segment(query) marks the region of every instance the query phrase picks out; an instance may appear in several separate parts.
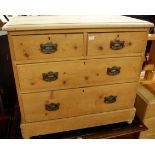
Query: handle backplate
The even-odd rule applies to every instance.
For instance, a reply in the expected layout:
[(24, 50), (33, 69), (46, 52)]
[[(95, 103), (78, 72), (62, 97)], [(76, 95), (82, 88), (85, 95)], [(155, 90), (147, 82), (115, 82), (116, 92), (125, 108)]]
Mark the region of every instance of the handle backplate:
[(123, 48), (124, 48), (125, 44), (125, 41), (115, 40), (114, 40), (110, 42), (110, 48), (113, 50), (119, 50)]
[(109, 96), (108, 96), (104, 98), (104, 102), (108, 104), (112, 104), (112, 103), (116, 102), (117, 98), (117, 96), (113, 96), (111, 95)]
[(45, 54), (50, 54), (56, 52), (57, 50), (58, 45), (51, 42), (47, 42), (49, 43), (41, 44), (40, 45), (41, 52), (43, 52)]
[(49, 82), (54, 81), (58, 79), (58, 72), (49, 72), (45, 73), (42, 73), (43, 80), (47, 82)]
[(112, 67), (108, 67), (107, 70), (107, 75), (114, 76), (120, 74), (121, 67), (114, 66)]
[(59, 109), (60, 103), (51, 103), (49, 104), (45, 104), (45, 109), (48, 111), (55, 111)]

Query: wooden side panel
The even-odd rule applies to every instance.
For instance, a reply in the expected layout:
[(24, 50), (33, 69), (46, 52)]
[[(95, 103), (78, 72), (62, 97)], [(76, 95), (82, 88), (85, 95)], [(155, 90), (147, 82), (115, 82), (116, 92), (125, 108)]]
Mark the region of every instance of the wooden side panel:
[[(134, 104), (136, 88), (137, 84), (135, 83), (128, 83), (124, 84), (119, 84), (93, 87), (74, 89), (67, 90), (53, 91), (43, 92), (39, 93), (23, 94), (22, 97), (26, 121), (29, 122), (45, 120), (61, 118), (90, 114), (111, 111), (125, 109), (132, 108)], [(58, 103), (60, 104), (59, 108), (55, 111), (50, 111), (46, 110), (45, 106), (46, 104), (50, 104), (52, 103)], [(112, 103), (107, 103), (105, 102), (105, 98), (111, 96), (116, 96), (116, 101)]]
[(153, 118), (149, 118), (144, 120), (144, 124), (150, 129), (155, 129), (155, 117), (151, 117)]
[[(129, 54), (134, 53), (141, 53), (145, 51), (147, 40), (147, 33), (145, 32), (118, 32), (114, 33), (88, 33), (88, 55), (121, 55), (129, 53)], [(110, 48), (111, 46), (111, 41), (115, 41), (116, 40), (124, 41), (124, 47), (118, 50), (112, 50), (114, 49)]]
[[(129, 57), (127, 58), (121, 58), (97, 59), (87, 60), (67, 61), (61, 62), (43, 63), (33, 64), (21, 65), (17, 65), (18, 75), (19, 75), (20, 87), (22, 92), (27, 92), (43, 90), (54, 90), (59, 89), (74, 88), (87, 86), (91, 86), (105, 84), (117, 83), (126, 82), (137, 81), (139, 78), (140, 69), (141, 65), (141, 57)], [(58, 78), (54, 81), (48, 82), (43, 80), (42, 74), (44, 73), (48, 73), (49, 72), (58, 72)], [(110, 68), (115, 67), (113, 66), (120, 67), (120, 73), (116, 75), (112, 76), (108, 75), (107, 73), (107, 69)]]
[(39, 122), (33, 123), (21, 124), (21, 126), (22, 134), (24, 138), (28, 138), (32, 136), (34, 136), (52, 133), (64, 131), (73, 130), (83, 128), (91, 127), (96, 126), (109, 124), (116, 123), (120, 122), (127, 121), (131, 122), (133, 119), (135, 115), (135, 110), (133, 107), (132, 109), (128, 109), (110, 112), (101, 113), (89, 115), (74, 117), (61, 119), (46, 121)]
[[(155, 83), (151, 84), (144, 85), (145, 88), (147, 88), (149, 92), (150, 91), (151, 94), (152, 94), (152, 96), (154, 95), (154, 100), (155, 100)], [(154, 102), (155, 102), (155, 101)]]
[(145, 100), (143, 100), (139, 97), (137, 97), (136, 100), (135, 106), (137, 110), (136, 112), (138, 117), (142, 120), (149, 118), (155, 117), (155, 105), (153, 104), (148, 104), (143, 101)]
[(19, 83), (18, 74), (17, 70), (16, 65), (14, 62), (15, 57), (14, 59), (14, 53), (12, 40), (10, 34), (8, 36), (9, 42), (10, 52), (12, 63), (12, 64), (14, 75), (16, 87), (18, 99), (20, 107), (21, 117), (21, 119), (24, 123), (25, 121), (25, 120), (23, 108), (22, 102), (20, 94), (20, 90)]
[(136, 110), (136, 114), (141, 121), (143, 121), (145, 116), (146, 116), (147, 106), (145, 102), (137, 95), (136, 97), (135, 106)]
[[(41, 59), (54, 58), (73, 57), (82, 57), (83, 49), (84, 51), (83, 40), (83, 35), (82, 33), (80, 34), (57, 34), (39, 35), (34, 35), (16, 36), (12, 36), (13, 43), (14, 47), (15, 59), (18, 60), (26, 60)], [(46, 54), (41, 51), (40, 46), (42, 44), (50, 43), (52, 42), (53, 44), (57, 44), (57, 51), (54, 52), (49, 54)]]
[(139, 85), (137, 92), (138, 96), (136, 100), (135, 106), (136, 106), (137, 111), (136, 111), (139, 118), (142, 120), (149, 118), (155, 117), (155, 95), (150, 91), (148, 89), (141, 85)]

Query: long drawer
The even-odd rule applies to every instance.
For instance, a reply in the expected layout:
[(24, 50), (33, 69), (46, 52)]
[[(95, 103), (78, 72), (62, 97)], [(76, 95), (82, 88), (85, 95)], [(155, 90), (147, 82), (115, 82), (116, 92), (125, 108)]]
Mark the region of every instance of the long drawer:
[(98, 59), (84, 60), (70, 61), (56, 62), (42, 63), (22, 65), (17, 65), (18, 74), (19, 76), (20, 88), (22, 92), (36, 91), (43, 90), (52, 90), (61, 89), (74, 88), (88, 86), (92, 86), (96, 85), (116, 83), (136, 81), (139, 79), (139, 76), (141, 64), (141, 57), (127, 57), (125, 58), (118, 58)]
[(25, 117), (25, 121), (29, 122), (46, 120), (55, 119), (69, 117), (84, 115), (96, 113), (105, 112), (124, 109), (132, 108), (134, 104), (136, 88), (137, 84), (135, 83), (128, 83), (124, 84), (119, 84), (100, 86), (83, 88), (73, 89), (54, 91), (50, 91), (35, 93), (26, 94), (22, 94), (22, 99)]
[(75, 57), (80, 57), (82, 56), (83, 48), (83, 35), (82, 33), (80, 34), (54, 34), (40, 35), (36, 35), (16, 36), (12, 36), (13, 43), (14, 49), (15, 59), (18, 60), (23, 60), (42, 59), (56, 58)]
[(88, 36), (88, 56), (103, 55), (119, 55), (135, 53), (140, 53), (144, 52), (146, 45), (147, 32), (117, 32), (113, 33), (113, 32), (111, 33), (89, 33)]

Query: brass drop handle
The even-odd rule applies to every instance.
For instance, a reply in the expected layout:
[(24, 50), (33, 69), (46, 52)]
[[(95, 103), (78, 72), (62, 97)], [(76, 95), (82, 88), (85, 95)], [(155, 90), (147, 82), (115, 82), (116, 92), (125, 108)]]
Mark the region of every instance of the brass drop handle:
[(116, 102), (117, 98), (117, 96), (113, 96), (111, 95), (104, 98), (104, 103), (111, 104), (115, 102)]
[(44, 81), (49, 82), (54, 81), (58, 79), (58, 72), (49, 72), (45, 73), (42, 73), (42, 77)]
[(123, 48), (124, 48), (125, 44), (125, 41), (115, 40), (114, 40), (110, 42), (110, 48), (113, 50), (119, 50)]
[(51, 103), (49, 104), (45, 104), (45, 109), (48, 111), (55, 111), (59, 109), (60, 105), (60, 103)]
[(112, 67), (108, 67), (107, 70), (107, 75), (114, 76), (119, 74), (120, 73), (121, 67), (114, 66)]
[(49, 43), (41, 44), (40, 45), (41, 52), (43, 52), (45, 54), (50, 54), (56, 52), (57, 50), (58, 45), (51, 42), (47, 42)]

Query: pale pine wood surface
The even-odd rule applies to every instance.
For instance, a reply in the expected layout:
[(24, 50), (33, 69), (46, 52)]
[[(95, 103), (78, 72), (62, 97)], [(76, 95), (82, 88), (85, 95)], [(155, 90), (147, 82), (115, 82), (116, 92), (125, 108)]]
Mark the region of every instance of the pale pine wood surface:
[(155, 39), (155, 34), (148, 34), (148, 40), (150, 40), (154, 41)]
[(155, 117), (150, 117), (152, 118), (144, 119), (144, 121), (143, 121), (146, 126), (150, 129), (155, 129)]
[(84, 28), (74, 29), (75, 28), (61, 29), (51, 29), (31, 30), (14, 31), (9, 32), (12, 36), (27, 35), (35, 35), (44, 34), (42, 35), (49, 34), (54, 34), (58, 33), (63, 34), (80, 33), (95, 33), (99, 32), (101, 33), (106, 32), (106, 33), (110, 32), (108, 33), (115, 32), (145, 32), (149, 33), (149, 29), (144, 27), (138, 28), (130, 27), (132, 28), (120, 27), (115, 28), (117, 27), (113, 28), (86, 28), (88, 29)]
[(155, 94), (154, 94), (148, 89), (144, 86), (143, 85), (139, 85), (138, 87), (137, 94), (147, 103), (145, 104), (149, 104), (147, 105), (153, 104), (154, 106), (155, 102)]
[[(12, 38), (14, 46), (15, 55), (15, 59), (18, 60), (27, 60), (38, 59), (42, 59), (51, 58), (49, 59), (55, 58), (74, 57), (82, 57), (83, 53), (83, 47), (84, 49), (83, 40), (83, 34), (50, 34), (46, 35), (35, 35), (17, 36), (13, 36)], [(46, 54), (41, 51), (40, 46), (42, 44), (48, 43), (51, 42), (55, 44), (57, 44), (57, 51), (53, 53), (49, 54)]]
[[(147, 34), (146, 32), (117, 32), (115, 33), (88, 33), (88, 56), (91, 55), (111, 55), (109, 54), (117, 55), (129, 53), (140, 53), (145, 51), (146, 44)], [(110, 48), (110, 42), (116, 40), (125, 41), (123, 48), (118, 50), (114, 50)]]
[(155, 129), (150, 129), (145, 131), (144, 131), (140, 133), (140, 137), (138, 138), (144, 138), (142, 139), (149, 138), (153, 137), (151, 138), (155, 137)]
[(139, 136), (139, 139), (155, 139), (155, 133), (152, 133), (152, 131), (149, 135), (149, 133), (147, 134), (148, 133), (141, 132)]
[(151, 93), (148, 89), (141, 85), (139, 85), (137, 92), (137, 96), (138, 94), (136, 101), (135, 106), (137, 110), (136, 112), (139, 118), (142, 120), (149, 118), (155, 117), (155, 95)]
[(14, 52), (12, 40), (10, 35), (9, 33), (8, 38), (9, 42), (10, 52), (12, 63), (13, 70), (14, 74), (15, 81), (17, 93), (19, 105), (21, 114), (21, 119), (24, 123), (25, 121), (24, 111), (21, 98), (19, 85), (18, 72), (16, 66), (16, 64), (14, 62), (15, 58), (14, 60)]
[(145, 102), (143, 101), (145, 100), (140, 99), (142, 98), (137, 95), (135, 103), (135, 107), (137, 110), (136, 109), (136, 114), (140, 119), (141, 120), (143, 121), (146, 116), (147, 106)]
[[(142, 61), (141, 57), (127, 57), (125, 58), (120, 58), (98, 59), (94, 59), (82, 61), (83, 60), (69, 61), (60, 62), (42, 63), (33, 64), (21, 65), (17, 65), (18, 75), (19, 76), (20, 88), (22, 92), (32, 92), (43, 90), (53, 90), (60, 89), (75, 88), (80, 87), (97, 85), (104, 84), (116, 83), (127, 82), (136, 81), (139, 79), (140, 69)], [(48, 82), (44, 81), (42, 75), (42, 73), (46, 73), (51, 71), (54, 72), (58, 72), (58, 79), (54, 81)], [(107, 69), (108, 67), (112, 67), (114, 66), (121, 67), (120, 72), (120, 74), (112, 76), (108, 75), (107, 73)]]
[(11, 31), (25, 30), (42, 29), (53, 29), (72, 28), (97, 28), (106, 27), (106, 28), (110, 27), (114, 28), (115, 27), (153, 27), (153, 24), (149, 22), (140, 20), (133, 18), (122, 16), (94, 16), (90, 15), (92, 16), (19, 16), (15, 17), (3, 27), (4, 30)]
[[(144, 85), (152, 94), (153, 95), (155, 96), (155, 83), (152, 84)], [(154, 67), (154, 69), (155, 69), (155, 68)]]
[(136, 103), (135, 104), (137, 117), (138, 116), (148, 128), (148, 130), (143, 132), (142, 131), (140, 135), (139, 138), (144, 139), (150, 139), (155, 137), (155, 95), (148, 89), (144, 86), (140, 85), (139, 85), (137, 93)]
[[(58, 132), (96, 126), (126, 121), (131, 123), (135, 114), (135, 109), (133, 108), (135, 94), (136, 84), (139, 78), (142, 62), (142, 56), (143, 56), (147, 38), (144, 34), (148, 33), (149, 29), (153, 24), (128, 17), (114, 16), (102, 17), (104, 16), (29, 16), (25, 17), (21, 16), (15, 18), (2, 28), (9, 31), (9, 39), (11, 51), (11, 55), (14, 71), (21, 112), (22, 113), (21, 128), (24, 139), (32, 136)], [(126, 43), (125, 48), (118, 52), (118, 54), (114, 54), (110, 51), (104, 54), (92, 53), (95, 51), (90, 52), (88, 38), (90, 33), (97, 35), (96, 33), (107, 33), (105, 38), (103, 39), (110, 38), (106, 43), (104, 48), (108, 51), (109, 41), (114, 38), (117, 33), (120, 33), (120, 39), (125, 39)], [(46, 43), (49, 39), (51, 37), (50, 39), (59, 43), (59, 48), (57, 52), (50, 56), (42, 56), (39, 48), (39, 44)], [(61, 103), (59, 113), (48, 113), (44, 111), (45, 107), (45, 102), (49, 103), (58, 99), (60, 99)], [(50, 71), (59, 72), (58, 80), (48, 83), (42, 80), (42, 73)], [(101, 104), (103, 100), (104, 95), (108, 95), (111, 93), (117, 94), (119, 96), (115, 106)], [(121, 67), (121, 73), (115, 76), (110, 76), (106, 74), (108, 67), (118, 66)], [(123, 103), (125, 94), (130, 99)], [(132, 38), (133, 42), (129, 44), (131, 48), (126, 48)], [(85, 100), (88, 102), (87, 106), (82, 104)], [(135, 34), (133, 38), (128, 34), (130, 33)], [(81, 100), (78, 104), (73, 102), (73, 101)], [(71, 98), (69, 101), (69, 94), (71, 94)], [(68, 111), (68, 107), (73, 109)], [(140, 42), (143, 43), (140, 48)], [(123, 88), (119, 86), (123, 84)], [(81, 108), (81, 105), (86, 109)], [(118, 85), (116, 89), (114, 87)], [(97, 96), (102, 93), (102, 95)], [(27, 121), (32, 123), (25, 122)]]
[[(86, 56), (86, 54), (83, 54), (83, 34), (52, 34), (47, 35), (36, 35), (18, 36), (14, 36), (12, 37), (14, 45), (15, 51), (15, 59), (19, 61), (20, 60), (28, 60), (39, 59), (56, 58), (75, 57)], [(146, 45), (146, 41), (147, 33), (145, 32), (129, 32), (121, 33), (117, 32), (119, 33), (89, 33), (87, 39), (88, 45), (86, 46), (87, 54), (88, 56), (95, 55), (117, 55), (124, 54), (139, 53), (144, 52), (144, 50)], [(50, 42), (52, 42), (57, 44), (59, 49), (55, 52), (50, 54), (44, 54), (40, 49), (40, 44), (44, 44)], [(117, 51), (110, 49), (110, 42), (114, 40), (119, 39), (123, 41), (125, 41), (125, 47)], [(94, 40), (90, 40), (91, 37), (94, 37)]]
[[(137, 83), (127, 83), (123, 84), (118, 84), (102, 86), (83, 88), (75, 89), (71, 89), (55, 91), (50, 91), (38, 93), (24, 94), (22, 96), (22, 100), (24, 108), (25, 118), (27, 122), (39, 121), (46, 120), (61, 118), (76, 116), (103, 112), (118, 110), (132, 108), (134, 104), (136, 87), (137, 87)], [(59, 103), (60, 105), (59, 109), (55, 111), (48, 111), (45, 109), (45, 105), (51, 103)], [(104, 102), (105, 97), (112, 96), (117, 96), (116, 101), (116, 102), (109, 104)]]
[(27, 124), (21, 123), (21, 128), (23, 137), (25, 138), (29, 138), (32, 136), (34, 136), (46, 134), (58, 132), (72, 130), (83, 128), (92, 127), (96, 126), (109, 124), (121, 122), (126, 121), (131, 122), (133, 119), (135, 115), (135, 108), (130, 108), (132, 109), (127, 109), (109, 112), (100, 113), (82, 116), (66, 118), (53, 120), (39, 122), (31, 123), (25, 123)]

